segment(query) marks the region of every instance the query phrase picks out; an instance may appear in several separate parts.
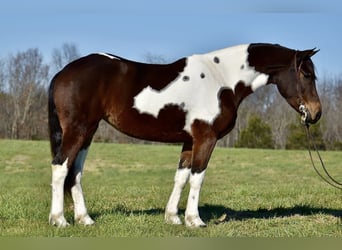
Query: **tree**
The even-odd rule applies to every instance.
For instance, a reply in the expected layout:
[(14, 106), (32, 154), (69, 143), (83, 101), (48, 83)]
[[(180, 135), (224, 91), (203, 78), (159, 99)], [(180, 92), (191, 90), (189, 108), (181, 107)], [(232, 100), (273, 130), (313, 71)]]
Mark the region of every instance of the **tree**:
[(270, 126), (261, 120), (260, 117), (256, 116), (251, 116), (249, 119), (247, 127), (243, 130), (242, 130), (238, 141), (237, 142), (235, 146), (237, 147), (258, 148), (274, 148), (274, 143), (272, 137), (272, 132)]
[(7, 121), (9, 120), (8, 115), (9, 113), (7, 107), (9, 102), (8, 95), (5, 91), (5, 78), (6, 80), (5, 73), (5, 61), (1, 59), (0, 60), (0, 122), (0, 138), (8, 137), (7, 136), (6, 132), (8, 129), (8, 123)]
[(164, 64), (168, 63), (169, 59), (168, 61), (164, 56), (156, 54), (153, 54), (149, 52), (145, 54), (145, 60), (147, 63), (158, 64)]
[(4, 59), (3, 61), (0, 57), (0, 92), (3, 92), (4, 90), (5, 74), (5, 64)]
[(342, 144), (342, 108), (342, 80), (341, 76), (334, 78), (323, 78), (320, 82), (318, 91), (319, 93), (323, 111), (321, 120), (320, 125), (321, 125), (322, 135), (326, 145), (327, 149), (340, 149)]
[[(42, 55), (37, 48), (33, 49), (29, 49), (23, 52), (18, 52), (15, 56), (10, 56), (7, 64), (8, 76), (7, 78), (9, 106), (10, 112), (8, 120), (10, 124), (10, 138), (17, 139), (19, 138), (32, 139), (32, 130), (35, 129), (36, 121), (32, 117), (36, 112), (40, 113), (44, 110), (46, 101), (41, 98), (41, 95), (46, 92), (41, 90), (47, 84), (49, 66), (43, 63), (43, 59)], [(38, 105), (39, 109), (34, 108), (34, 105)]]
[(62, 48), (55, 48), (52, 53), (52, 63), (54, 71), (57, 72), (63, 68), (66, 65), (72, 61), (80, 57), (80, 54), (78, 49), (76, 45), (71, 43), (65, 43), (60, 47)]

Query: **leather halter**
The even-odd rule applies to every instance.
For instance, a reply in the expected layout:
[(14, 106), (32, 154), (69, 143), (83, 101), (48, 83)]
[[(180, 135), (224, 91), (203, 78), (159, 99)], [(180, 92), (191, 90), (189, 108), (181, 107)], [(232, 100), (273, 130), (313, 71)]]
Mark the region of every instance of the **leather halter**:
[(299, 105), (298, 109), (302, 116), (301, 115), (301, 120), (302, 124), (307, 125), (307, 120), (306, 122), (309, 113), (307, 112), (309, 112), (307, 108), (304, 103), (304, 99), (301, 92), (301, 88), (300, 77), (301, 69), (303, 61), (301, 60), (299, 65), (297, 67), (297, 55), (298, 51), (295, 52), (294, 61), (295, 59), (294, 65), (296, 76), (296, 84), (297, 92), (299, 96)]

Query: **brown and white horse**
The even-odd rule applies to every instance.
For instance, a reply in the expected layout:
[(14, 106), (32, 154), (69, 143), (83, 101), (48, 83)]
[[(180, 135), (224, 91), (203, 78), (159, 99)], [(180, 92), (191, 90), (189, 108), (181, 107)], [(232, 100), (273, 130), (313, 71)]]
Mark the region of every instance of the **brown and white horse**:
[(321, 113), (321, 104), (316, 91), (314, 66), (310, 58), (318, 51), (314, 49), (299, 51), (272, 44), (248, 44), (228, 48), (201, 55), (193, 55), (165, 65), (147, 64), (130, 61), (113, 55), (101, 53), (88, 55), (69, 64), (53, 78), (49, 90), (49, 122), (51, 149), (53, 158), (52, 165), (52, 202), (49, 220), (50, 224), (63, 227), (68, 225), (63, 213), (64, 201), (64, 188), (70, 191), (74, 202), (74, 214), (76, 222), (87, 225), (94, 224), (87, 211), (81, 185), (83, 166), (91, 141), (100, 121), (104, 120), (120, 131), (133, 137), (162, 142), (182, 142), (183, 146), (174, 181), (174, 187), (166, 207), (165, 219), (168, 223), (177, 224), (182, 223), (178, 215), (178, 205), (183, 188), (189, 179), (190, 189), (185, 214), (185, 225), (192, 227), (206, 226), (199, 216), (198, 207), (200, 191), (209, 159), (217, 141), (234, 128), (238, 108), (243, 99), (258, 88), (270, 83), (276, 84), (280, 93), (294, 109), (302, 115), (303, 123), (314, 123), (319, 120)]

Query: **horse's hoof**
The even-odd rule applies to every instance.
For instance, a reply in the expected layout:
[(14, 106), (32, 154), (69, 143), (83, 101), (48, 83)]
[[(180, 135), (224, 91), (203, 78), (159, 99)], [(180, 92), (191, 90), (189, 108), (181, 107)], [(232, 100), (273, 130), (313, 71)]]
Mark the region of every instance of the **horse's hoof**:
[(84, 225), (93, 225), (95, 223), (88, 214), (80, 216), (79, 215), (76, 219), (75, 217), (75, 221), (79, 224)]
[(70, 225), (66, 220), (64, 216), (62, 215), (50, 215), (49, 218), (49, 224), (53, 226), (55, 226), (59, 228), (64, 228)]
[(180, 225), (182, 224), (182, 222), (178, 215), (177, 214), (173, 214), (165, 213), (165, 220), (167, 224)]
[(207, 226), (202, 220), (199, 216), (195, 215), (197, 216), (186, 215), (185, 218), (185, 222), (186, 226), (192, 228), (205, 227)]

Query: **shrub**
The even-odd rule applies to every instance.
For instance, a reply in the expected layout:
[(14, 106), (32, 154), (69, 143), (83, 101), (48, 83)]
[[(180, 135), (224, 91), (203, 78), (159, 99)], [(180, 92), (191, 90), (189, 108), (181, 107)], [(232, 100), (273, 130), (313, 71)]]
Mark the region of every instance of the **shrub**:
[[(289, 127), (289, 133), (286, 144), (286, 149), (299, 149), (303, 150), (308, 148), (308, 144), (307, 137), (305, 129), (305, 127), (298, 122), (299, 123), (293, 124), (292, 123)], [(316, 145), (317, 149), (321, 150), (325, 150), (326, 149), (325, 142), (324, 144), (322, 133), (319, 124), (310, 127), (310, 132), (312, 136), (313, 140), (312, 142)]]
[(253, 116), (249, 118), (247, 127), (241, 131), (240, 137), (239, 138), (235, 146), (237, 147), (258, 148), (274, 148), (274, 143), (272, 137), (272, 132), (270, 126), (266, 123), (261, 120), (259, 116)]

